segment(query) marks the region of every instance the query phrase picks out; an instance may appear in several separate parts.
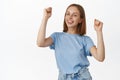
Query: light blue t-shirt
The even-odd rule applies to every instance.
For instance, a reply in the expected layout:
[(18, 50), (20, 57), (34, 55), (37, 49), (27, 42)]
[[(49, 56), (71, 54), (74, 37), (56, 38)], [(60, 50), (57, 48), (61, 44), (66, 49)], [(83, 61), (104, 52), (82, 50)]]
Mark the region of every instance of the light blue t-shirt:
[(69, 74), (78, 72), (78, 70), (79, 70), (83, 67), (87, 67), (89, 66), (89, 62), (87, 58), (87, 56), (91, 56), (90, 49), (93, 45), (94, 47), (94, 44), (90, 37), (86, 36), (81, 36), (77, 34), (71, 34), (63, 32), (57, 32), (53, 33), (50, 37), (53, 39), (53, 43), (50, 47), (50, 48), (55, 50), (55, 54), (57, 65), (60, 71), (65, 74)]

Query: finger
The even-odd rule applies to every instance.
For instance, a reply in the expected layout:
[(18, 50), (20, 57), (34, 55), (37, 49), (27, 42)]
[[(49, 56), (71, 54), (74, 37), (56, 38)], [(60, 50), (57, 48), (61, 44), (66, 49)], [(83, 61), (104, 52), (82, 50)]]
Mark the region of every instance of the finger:
[(53, 12), (52, 11), (52, 7), (49, 7), (45, 10), (49, 13)]
[(99, 25), (103, 25), (103, 22), (102, 22), (98, 20), (99, 21)]
[(103, 26), (103, 22), (100, 22), (100, 26)]
[(95, 20), (94, 22), (96, 26), (100, 25), (100, 21), (96, 19)]

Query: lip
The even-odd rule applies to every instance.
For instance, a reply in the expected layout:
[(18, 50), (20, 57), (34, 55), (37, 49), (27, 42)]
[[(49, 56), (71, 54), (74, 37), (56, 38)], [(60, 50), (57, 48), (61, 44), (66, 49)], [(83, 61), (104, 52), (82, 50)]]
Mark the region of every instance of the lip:
[(69, 20), (67, 20), (68, 25), (69, 24), (71, 24), (75, 21)]

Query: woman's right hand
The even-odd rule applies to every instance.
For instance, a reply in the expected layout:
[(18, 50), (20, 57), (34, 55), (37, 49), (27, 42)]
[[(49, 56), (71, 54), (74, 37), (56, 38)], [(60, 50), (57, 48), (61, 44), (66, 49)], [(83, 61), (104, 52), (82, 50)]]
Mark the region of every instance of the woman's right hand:
[(52, 13), (52, 7), (47, 7), (49, 8), (45, 8), (44, 11), (44, 16), (47, 20), (48, 19), (51, 17)]

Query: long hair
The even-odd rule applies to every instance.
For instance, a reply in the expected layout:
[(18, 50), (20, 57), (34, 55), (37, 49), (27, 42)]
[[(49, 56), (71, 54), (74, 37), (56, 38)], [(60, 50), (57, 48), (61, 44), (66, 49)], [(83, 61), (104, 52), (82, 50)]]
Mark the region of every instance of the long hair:
[[(86, 33), (86, 20), (84, 8), (80, 5), (78, 4), (72, 4), (68, 6), (66, 10), (66, 12), (68, 8), (72, 6), (74, 6), (78, 9), (80, 14), (80, 18), (82, 19), (82, 22), (78, 24), (77, 28), (76, 33), (80, 35), (85, 35)], [(63, 28), (63, 32), (67, 32), (68, 30), (67, 23), (66, 25), (65, 19), (66, 13), (65, 11), (64, 21)]]

